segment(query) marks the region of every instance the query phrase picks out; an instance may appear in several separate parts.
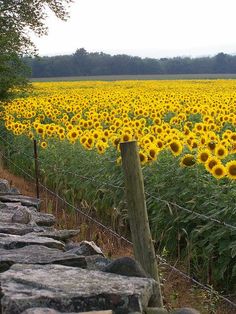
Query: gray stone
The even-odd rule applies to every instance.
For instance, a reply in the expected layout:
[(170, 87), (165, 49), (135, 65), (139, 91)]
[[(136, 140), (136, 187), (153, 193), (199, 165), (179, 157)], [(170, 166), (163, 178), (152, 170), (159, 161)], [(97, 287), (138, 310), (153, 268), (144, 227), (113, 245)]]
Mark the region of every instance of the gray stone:
[(140, 277), (149, 277), (145, 272), (142, 267), (138, 262), (133, 259), (129, 257), (124, 257), (117, 259), (112, 262), (105, 267), (104, 267), (103, 271), (106, 272), (113, 273), (125, 276)]
[(3, 207), (1, 208), (0, 209), (0, 221), (3, 222), (11, 223), (12, 221), (12, 216), (14, 215), (15, 211), (16, 210), (8, 209), (8, 207)]
[(28, 224), (31, 220), (31, 213), (28, 211), (24, 210), (20, 208), (17, 208), (15, 212), (12, 217), (12, 221), (13, 223)]
[(200, 312), (192, 308), (182, 308), (175, 310), (172, 312), (170, 313), (173, 314), (200, 314)]
[(85, 257), (67, 253), (56, 249), (52, 249), (44, 246), (38, 245), (30, 245), (25, 247), (17, 249), (8, 250), (0, 249), (0, 272), (5, 271), (12, 265), (17, 263), (22, 264), (58, 264), (67, 266), (76, 267), (86, 268), (87, 264), (85, 258)]
[(6, 234), (1, 233), (0, 236), (0, 248), (5, 249), (15, 249), (30, 245), (42, 245), (46, 246), (50, 248), (55, 248), (60, 250), (64, 250), (64, 245), (63, 243), (50, 238), (42, 237), (32, 236), (28, 234), (22, 236)]
[(133, 312), (142, 312), (148, 305), (150, 298), (155, 292), (158, 284), (153, 279), (147, 278), (127, 277), (96, 271), (91, 271), (58, 265), (37, 265), (15, 264), (7, 271), (0, 274), (2, 300), (1, 301), (3, 314), (19, 314), (27, 309), (37, 307), (49, 307), (62, 312), (81, 312), (97, 310), (113, 310), (115, 314), (121, 314)]
[(20, 195), (21, 193), (20, 192), (16, 187), (12, 186), (10, 190), (11, 195), (12, 194), (15, 194)]
[[(38, 308), (34, 308), (28, 309), (21, 313), (22, 314), (59, 314), (62, 312), (59, 312), (53, 309), (47, 308), (42, 308), (36, 307)], [(66, 313), (68, 314), (68, 312)]]
[[(53, 309), (47, 308), (34, 308), (26, 310), (21, 314), (61, 314), (62, 312), (57, 311)], [(87, 312), (83, 312), (83, 314), (110, 314), (114, 313), (110, 310), (106, 311), (97, 311)], [(63, 312), (63, 314), (82, 314), (82, 312), (69, 312)]]
[[(14, 210), (18, 209), (18, 208), (23, 206), (24, 207), (20, 202), (12, 202), (14, 203), (8, 202), (6, 202), (1, 204), (5, 204), (9, 209), (14, 209)], [(31, 211), (37, 211), (37, 209), (35, 207), (31, 206), (27, 206), (27, 208)]]
[(78, 230), (56, 230), (46, 231), (45, 229), (45, 231), (34, 234), (34, 235), (46, 237), (55, 239), (56, 240), (66, 242), (70, 239), (74, 237), (79, 235), (80, 231)]
[(39, 199), (27, 196), (11, 194), (3, 194), (5, 195), (0, 194), (0, 201), (5, 202), (13, 202), (11, 203), (17, 202), (21, 203), (24, 206), (32, 206), (39, 209), (40, 201)]
[(20, 224), (16, 223), (14, 223), (0, 222), (0, 233), (10, 234), (15, 235), (24, 235), (28, 233), (36, 232), (38, 230), (42, 229), (42, 228), (39, 229), (39, 227), (38, 228), (33, 226)]
[(49, 227), (54, 225), (56, 221), (56, 219), (54, 215), (50, 214), (43, 213), (37, 212), (32, 212), (32, 221), (38, 225), (39, 226), (45, 226)]
[(168, 314), (168, 311), (166, 309), (162, 308), (152, 307), (147, 307), (149, 308), (145, 309), (145, 314)]
[(9, 207), (7, 206), (0, 208), (0, 221), (5, 222), (13, 222), (18, 219), (19, 221), (21, 216), (22, 218), (22, 222), (24, 221), (23, 217), (25, 217), (25, 222), (27, 221), (27, 217), (30, 218), (31, 216), (30, 224), (32, 225), (45, 226), (49, 227), (54, 225), (56, 220), (54, 215), (50, 214), (43, 213), (37, 212), (34, 208), (32, 211), (32, 207), (28, 207), (20, 205), (17, 205)]
[(79, 243), (70, 243), (66, 246), (66, 250), (70, 251), (72, 253), (79, 255), (89, 256), (94, 255), (99, 255), (104, 256), (104, 255), (100, 248), (92, 241), (91, 242), (87, 241), (83, 241)]
[[(87, 269), (92, 270), (103, 270), (107, 265), (111, 263), (111, 260), (108, 259), (100, 255), (94, 255), (90, 256), (85, 256), (85, 257), (87, 264)], [(66, 251), (69, 252), (71, 251)]]
[(8, 208), (9, 207), (5, 204), (7, 203), (0, 202), (0, 210)]
[(11, 189), (8, 181), (4, 179), (0, 179), (0, 193), (6, 193), (10, 192)]

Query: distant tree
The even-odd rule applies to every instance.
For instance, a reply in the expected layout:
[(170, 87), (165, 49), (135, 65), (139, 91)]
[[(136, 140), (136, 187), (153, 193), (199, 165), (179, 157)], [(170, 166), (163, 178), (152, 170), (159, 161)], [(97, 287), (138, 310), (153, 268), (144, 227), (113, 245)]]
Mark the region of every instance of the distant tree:
[(217, 73), (228, 73), (229, 69), (229, 57), (228, 55), (221, 52), (222, 53), (217, 54), (214, 58), (214, 63), (213, 68), (214, 66), (214, 72)]
[(29, 59), (25, 59), (25, 61), (32, 69), (32, 73), (33, 77), (64, 76), (71, 76), (104, 75), (126, 75), (131, 74), (135, 75), (144, 74), (199, 74), (222, 73), (236, 73), (236, 56), (233, 56), (221, 53), (213, 57), (208, 57), (192, 58), (186, 57), (164, 58), (159, 59), (135, 57), (123, 54), (116, 55), (112, 56), (102, 52), (95, 52), (89, 53), (83, 48), (79, 48), (74, 54), (70, 55), (37, 58)]
[[(20, 61), (20, 57), (26, 54), (34, 54), (36, 50), (35, 46), (30, 37), (30, 31), (35, 33), (36, 35), (41, 36), (47, 34), (47, 28), (45, 24), (45, 18), (46, 20), (48, 10), (54, 12), (57, 17), (63, 20), (67, 20), (68, 14), (67, 7), (73, 1), (71, 0), (0, 0), (0, 60), (1, 64), (0, 69), (0, 86), (3, 86), (1, 94), (0, 90), (0, 97), (6, 94), (7, 91), (10, 87), (22, 85), (23, 81), (25, 81), (25, 69), (23, 69), (23, 65), (19, 65)], [(16, 59), (18, 65), (16, 67)], [(9, 78), (5, 78), (7, 74)], [(6, 80), (9, 82), (6, 84)]]

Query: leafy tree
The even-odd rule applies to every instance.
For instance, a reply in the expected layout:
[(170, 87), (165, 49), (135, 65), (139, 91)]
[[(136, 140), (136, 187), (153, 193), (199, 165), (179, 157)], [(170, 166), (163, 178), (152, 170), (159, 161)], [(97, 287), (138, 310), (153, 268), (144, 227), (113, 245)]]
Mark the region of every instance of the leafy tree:
[(1, 85), (0, 93), (0, 97), (4, 95), (10, 87), (22, 85), (25, 81), (25, 75), (26, 71), (22, 63), (20, 66), (20, 57), (27, 54), (35, 54), (36, 50), (35, 46), (30, 37), (30, 32), (34, 32), (36, 35), (41, 36), (47, 34), (47, 28), (45, 24), (45, 20), (49, 11), (54, 12), (57, 17), (65, 21), (68, 17), (68, 13), (67, 9), (72, 0), (0, 0), (0, 87)]
[(29, 74), (29, 68), (25, 66), (21, 59), (19, 57), (16, 53), (6, 53), (8, 54), (4, 54), (0, 55), (0, 99), (4, 98), (8, 95), (7, 93), (10, 88), (14, 86), (20, 88), (26, 87), (27, 83), (27, 79), (26, 78)]

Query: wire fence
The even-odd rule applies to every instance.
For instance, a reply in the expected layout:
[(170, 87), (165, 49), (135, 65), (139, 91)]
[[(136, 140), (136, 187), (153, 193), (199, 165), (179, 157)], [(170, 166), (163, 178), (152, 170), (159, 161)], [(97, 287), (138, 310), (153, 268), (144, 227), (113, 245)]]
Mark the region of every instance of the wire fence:
[[(132, 246), (134, 244), (129, 240), (101, 222), (83, 211), (69, 202), (64, 198), (57, 193), (53, 191), (40, 182), (39, 183), (40, 187), (49, 193), (54, 197), (60, 200), (69, 207), (84, 217), (89, 221), (93, 223), (99, 227), (119, 240), (121, 240), (128, 245)], [(157, 259), (159, 264), (168, 268), (172, 271), (184, 278), (188, 280), (202, 289), (215, 295), (221, 300), (227, 303), (229, 307), (230, 307), (236, 311), (236, 303), (216, 291), (210, 287), (200, 282), (166, 261), (161, 255), (157, 255)], [(146, 196), (150, 197), (159, 202), (162, 202), (168, 205), (174, 206), (180, 210), (197, 217), (203, 220), (211, 221), (228, 229), (236, 230), (236, 226), (230, 224), (212, 217), (189, 209), (179, 205), (173, 202), (168, 201), (146, 192)], [(96, 178), (104, 169), (100, 169), (94, 177), (88, 177), (75, 172), (71, 172), (66, 170), (55, 167), (55, 165), (51, 165), (47, 164), (47, 166), (55, 171), (72, 175), (76, 177), (101, 184), (101, 182)], [(19, 170), (23, 174), (31, 180), (35, 182), (35, 177), (23, 169), (14, 162), (2, 152), (0, 150), (0, 155), (4, 159), (10, 163)], [(123, 186), (115, 185), (111, 183), (107, 182), (102, 182), (103, 184), (116, 189), (119, 189), (125, 192), (125, 188)], [(22, 151), (16, 150), (18, 152), (29, 158), (34, 158), (34, 155), (30, 156)], [(4, 141), (7, 145), (11, 146), (12, 144), (8, 142), (4, 139)], [(110, 162), (114, 162), (116, 161), (107, 160)], [(0, 137), (2, 139), (3, 139), (1, 135)]]
[[(168, 200), (163, 199), (147, 192), (145, 192), (145, 195), (159, 202), (161, 202), (169, 206), (171, 205), (180, 210), (190, 214), (201, 219), (209, 222), (210, 221), (222, 226), (223, 226), (232, 230), (236, 230), (236, 226), (235, 226), (208, 215), (200, 213), (194, 210), (191, 210), (174, 202), (172, 202)], [(123, 186), (115, 185), (109, 182), (102, 182), (98, 179), (97, 178), (104, 170), (103, 168), (101, 169), (96, 173), (95, 173), (93, 177), (89, 177), (84, 175), (82, 175), (74, 171), (69, 171), (65, 169), (56, 167), (55, 164), (51, 165), (47, 162), (47, 163), (46, 167), (61, 174), (62, 173), (66, 174), (95, 183), (99, 185), (106, 186), (113, 188), (118, 189), (125, 191), (125, 187)], [(34, 155), (30, 156), (22, 151), (16, 150), (16, 152), (24, 154), (26, 157), (34, 159)], [(116, 163), (116, 160), (107, 160), (112, 163)], [(11, 145), (10, 143), (5, 140), (3, 141), (9, 145)], [(42, 159), (38, 158), (38, 161), (42, 163)], [(34, 179), (35, 178), (31, 176), (31, 180), (32, 178)], [(0, 138), (2, 139), (1, 135)]]

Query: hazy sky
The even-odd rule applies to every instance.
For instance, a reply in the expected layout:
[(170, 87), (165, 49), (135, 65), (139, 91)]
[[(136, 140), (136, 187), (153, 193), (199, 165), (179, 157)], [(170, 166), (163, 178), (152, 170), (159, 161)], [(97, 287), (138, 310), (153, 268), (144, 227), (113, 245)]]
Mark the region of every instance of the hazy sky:
[(72, 53), (78, 48), (85, 48), (88, 52), (101, 51), (112, 54), (122, 53), (144, 57), (151, 57), (155, 58), (177, 56), (198, 56), (213, 55), (219, 52), (236, 54), (236, 0), (113, 0), (74, 0), (70, 10), (70, 19), (66, 22), (58, 21), (51, 13), (47, 21), (49, 29), (49, 36), (34, 40), (41, 55), (52, 55)]

